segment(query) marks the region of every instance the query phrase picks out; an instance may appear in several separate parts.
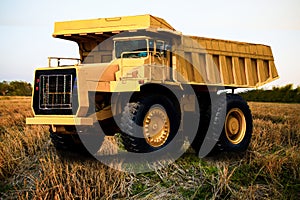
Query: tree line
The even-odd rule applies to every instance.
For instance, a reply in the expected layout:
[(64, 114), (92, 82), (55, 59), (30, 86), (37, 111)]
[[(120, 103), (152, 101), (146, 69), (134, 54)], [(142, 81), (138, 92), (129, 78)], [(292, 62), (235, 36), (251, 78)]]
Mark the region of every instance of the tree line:
[[(292, 84), (288, 84), (288, 85), (280, 87), (273, 87), (272, 90), (256, 89), (258, 90), (251, 90), (244, 92), (240, 93), (240, 94), (244, 99), (248, 101), (265, 102), (272, 102), (295, 103), (300, 103), (300, 86), (294, 89)], [(1, 82), (0, 83), (0, 96), (31, 96), (32, 90), (32, 85), (29, 83), (22, 81), (13, 81), (9, 82), (7, 81), (3, 81)]]
[(9, 82), (7, 81), (3, 81), (1, 82), (0, 83), (0, 96), (31, 96), (32, 91), (32, 87), (31, 84), (23, 81), (13, 81)]
[(293, 84), (289, 84), (281, 87), (273, 87), (272, 90), (263, 90), (265, 89), (252, 90), (241, 93), (240, 94), (244, 99), (248, 101), (265, 102), (273, 102), (292, 103), (300, 103), (300, 86), (296, 87), (298, 88), (293, 89)]

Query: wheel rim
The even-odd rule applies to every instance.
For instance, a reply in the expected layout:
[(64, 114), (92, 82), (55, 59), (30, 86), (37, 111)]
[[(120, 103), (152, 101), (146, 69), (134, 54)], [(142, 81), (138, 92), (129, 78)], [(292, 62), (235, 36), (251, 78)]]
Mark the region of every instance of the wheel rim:
[(170, 132), (170, 123), (169, 118), (166, 112), (163, 108), (156, 106), (151, 108), (150, 109), (147, 113), (144, 119), (143, 125), (144, 129), (143, 130), (145, 139), (148, 144), (153, 147), (159, 147), (163, 145), (167, 140), (169, 136)]
[(229, 141), (233, 144), (238, 144), (242, 141), (245, 136), (246, 130), (246, 120), (243, 112), (238, 108), (232, 108), (228, 113), (226, 117), (225, 128), (226, 136)]

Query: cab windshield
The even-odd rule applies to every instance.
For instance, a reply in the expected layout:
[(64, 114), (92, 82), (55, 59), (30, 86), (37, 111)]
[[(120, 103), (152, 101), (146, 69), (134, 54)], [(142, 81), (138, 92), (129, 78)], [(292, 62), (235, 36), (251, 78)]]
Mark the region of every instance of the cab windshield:
[(134, 58), (147, 57), (148, 53), (147, 52), (147, 42), (149, 42), (145, 39), (141, 39), (137, 40), (133, 40), (119, 41), (115, 41), (115, 53), (116, 58), (121, 58), (121, 56), (124, 58)]

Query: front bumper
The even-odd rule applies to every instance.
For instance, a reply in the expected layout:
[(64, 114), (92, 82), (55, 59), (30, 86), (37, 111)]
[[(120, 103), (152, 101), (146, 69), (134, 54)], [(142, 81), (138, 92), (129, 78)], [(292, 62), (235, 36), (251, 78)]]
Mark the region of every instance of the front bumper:
[(89, 117), (53, 117), (48, 116), (42, 117), (43, 116), (39, 116), (37, 117), (31, 118), (27, 118), (26, 120), (26, 124), (30, 124), (49, 125), (93, 125), (94, 121), (94, 119)]

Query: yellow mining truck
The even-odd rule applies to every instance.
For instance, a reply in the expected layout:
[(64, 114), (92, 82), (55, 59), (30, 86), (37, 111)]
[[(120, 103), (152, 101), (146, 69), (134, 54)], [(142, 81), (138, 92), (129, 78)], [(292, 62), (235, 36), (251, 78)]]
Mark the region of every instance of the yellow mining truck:
[[(97, 19), (56, 22), (53, 37), (76, 42), (79, 47), (80, 58), (60, 58), (49, 57), (49, 66), (44, 68), (38, 68), (35, 72), (32, 102), (33, 118), (27, 118), (27, 124), (45, 124), (50, 125), (50, 132), (53, 143), (58, 148), (69, 148), (81, 141), (76, 137), (81, 134), (85, 135), (89, 132), (98, 133), (91, 137), (92, 141), (100, 145), (104, 135), (120, 134), (125, 148), (128, 152), (153, 152), (164, 148), (174, 140), (179, 138), (188, 139), (194, 150), (199, 151), (206, 137), (215, 142), (209, 143), (215, 149), (229, 151), (243, 151), (247, 149), (252, 133), (252, 119), (251, 112), (246, 102), (233, 91), (237, 88), (257, 88), (278, 78), (271, 49), (269, 46), (264, 45), (184, 35), (175, 29), (163, 19), (150, 15), (140, 15)], [(64, 60), (74, 61), (74, 64), (63, 64)]]

